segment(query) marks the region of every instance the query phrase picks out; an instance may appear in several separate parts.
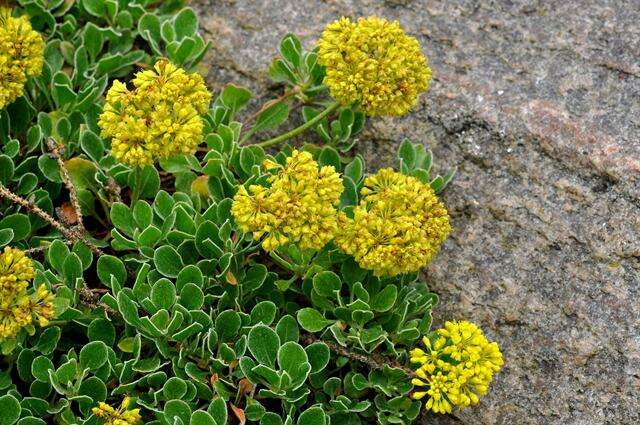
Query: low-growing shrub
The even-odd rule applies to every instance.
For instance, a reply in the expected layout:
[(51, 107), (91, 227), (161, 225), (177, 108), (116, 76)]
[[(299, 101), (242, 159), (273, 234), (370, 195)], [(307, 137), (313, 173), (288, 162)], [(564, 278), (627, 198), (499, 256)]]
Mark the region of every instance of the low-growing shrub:
[[(466, 321), (448, 321), (442, 329), (431, 331), (432, 311), (439, 299), (420, 278), (420, 271), (435, 256), (453, 226), (439, 195), (454, 174), (434, 175), (432, 154), (423, 145), (404, 140), (399, 149), (397, 168), (367, 174), (363, 158), (350, 152), (370, 115), (405, 115), (428, 87), (432, 73), (416, 39), (405, 34), (397, 23), (374, 17), (352, 21), (344, 18), (328, 25), (314, 50), (306, 51), (292, 33), (283, 38), (268, 73), (280, 87), (281, 96), (250, 109), (251, 91), (230, 83), (213, 97), (197, 71), (210, 46), (199, 34), (196, 14), (179, 1), (123, 0), (20, 0), (17, 8), (0, 10), (0, 248), (0, 424), (129, 424), (204, 425), (253, 422), (263, 425), (382, 424), (413, 422), (423, 407), (439, 414), (478, 403), (504, 361), (496, 343), (490, 343), (478, 327)], [(283, 144), (301, 135), (314, 143)]]

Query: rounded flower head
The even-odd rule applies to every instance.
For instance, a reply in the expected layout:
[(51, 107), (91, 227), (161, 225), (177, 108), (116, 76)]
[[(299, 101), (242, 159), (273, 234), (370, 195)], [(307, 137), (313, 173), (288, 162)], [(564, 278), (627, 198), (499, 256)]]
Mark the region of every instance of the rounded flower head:
[(192, 154), (200, 143), (204, 124), (201, 116), (207, 111), (211, 96), (199, 74), (189, 74), (166, 60), (159, 60), (152, 69), (138, 72), (133, 81), (134, 90), (130, 90), (124, 83), (115, 80), (106, 96), (106, 100), (99, 122), (103, 137), (110, 137), (112, 141), (112, 153), (117, 160), (132, 166), (143, 166), (152, 164), (157, 160), (183, 154)]
[(46, 326), (54, 315), (53, 302), (53, 296), (45, 285), (41, 285), (32, 293), (28, 292), (29, 283), (35, 276), (35, 270), (32, 262), (22, 251), (6, 246), (0, 256), (0, 342), (9, 339), (14, 339), (23, 328), (32, 328), (35, 319), (40, 326)]
[(361, 191), (362, 198), (359, 205), (353, 209), (353, 218), (349, 218), (342, 213), (340, 217), (342, 230), (336, 237), (336, 244), (346, 253), (353, 256), (361, 267), (373, 271), (376, 276), (393, 276), (404, 273), (414, 272), (428, 264), (450, 232), (451, 228), (447, 211), (443, 204), (439, 201), (430, 186), (413, 177), (407, 176), (389, 169), (382, 169), (377, 174), (367, 178)]
[(25, 83), (28, 77), (40, 75), (44, 61), (44, 41), (41, 35), (32, 29), (30, 22), (26, 16), (18, 17), (11, 17), (11, 9), (0, 7), (0, 110), (22, 95)]
[(418, 388), (411, 396), (415, 399), (421, 399), (427, 396), (426, 408), (437, 413), (450, 413), (453, 406), (464, 407), (477, 404), (481, 396), (485, 395), (495, 373), (499, 372), (504, 363), (499, 347), (495, 342), (489, 342), (481, 330), (475, 324), (465, 321), (446, 322), (445, 327), (435, 332), (429, 337), (423, 337), (424, 349), (416, 348), (410, 351), (410, 362), (420, 365), (415, 372), (416, 376), (411, 383)]
[(348, 18), (342, 18), (328, 25), (325, 29), (319, 41), (319, 63), (326, 67), (326, 76), (324, 81), (333, 97), (343, 105), (358, 103), (366, 114), (372, 116), (381, 115), (402, 116), (415, 106), (419, 94), (427, 90), (431, 79), (431, 72), (426, 57), (422, 54), (419, 42), (413, 37), (407, 35), (400, 27), (397, 21), (392, 22), (376, 17), (367, 17), (353, 22)]
[(138, 408), (129, 410), (130, 401), (130, 397), (125, 397), (118, 409), (116, 409), (109, 405), (103, 402), (99, 402), (98, 407), (92, 408), (92, 413), (104, 421), (102, 422), (107, 425), (137, 425), (142, 423), (142, 419)]
[(262, 165), (268, 170), (278, 170), (269, 179), (270, 186), (252, 185), (248, 190), (241, 186), (234, 198), (232, 213), (236, 222), (243, 232), (252, 232), (255, 240), (265, 237), (261, 244), (265, 250), (271, 251), (290, 243), (296, 244), (300, 249), (320, 249), (334, 237), (338, 227), (337, 207), (342, 191), (342, 179), (332, 166), (319, 167), (309, 152), (300, 152), (295, 149), (283, 167), (271, 161), (267, 161)]

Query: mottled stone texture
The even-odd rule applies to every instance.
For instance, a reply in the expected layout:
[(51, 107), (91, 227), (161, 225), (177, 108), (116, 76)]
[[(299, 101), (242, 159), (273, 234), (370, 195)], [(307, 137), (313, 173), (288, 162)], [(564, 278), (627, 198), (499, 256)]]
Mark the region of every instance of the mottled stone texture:
[(289, 31), (298, 34), (307, 46), (312, 46), (324, 25), (337, 17), (375, 14), (399, 20), (407, 31), (419, 38), (435, 72), (432, 87), (412, 114), (401, 119), (370, 120), (358, 148), (372, 168), (392, 164), (395, 149), (404, 136), (430, 146), (442, 166), (458, 166), (458, 177), (443, 196), (452, 214), (455, 229), (440, 255), (429, 267), (427, 279), (432, 289), (441, 294), (442, 304), (435, 313), (439, 323), (448, 318), (465, 318), (479, 323), (501, 345), (507, 364), (480, 405), (443, 419), (426, 414), (423, 423), (510, 424), (636, 424), (640, 422), (640, 6), (639, 0), (492, 1), (434, 0), (354, 1), (322, 0), (220, 1), (196, 1), (205, 30), (217, 46), (209, 57), (209, 81), (216, 87), (230, 81), (248, 85), (261, 96), (275, 96), (265, 71), (280, 37)]

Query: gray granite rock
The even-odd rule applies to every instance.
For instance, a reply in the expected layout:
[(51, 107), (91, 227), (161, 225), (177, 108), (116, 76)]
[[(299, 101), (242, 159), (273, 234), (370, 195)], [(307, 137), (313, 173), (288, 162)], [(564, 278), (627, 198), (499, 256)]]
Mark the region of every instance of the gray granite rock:
[(265, 72), (280, 37), (291, 30), (311, 47), (325, 24), (340, 16), (379, 15), (399, 20), (407, 31), (419, 38), (434, 70), (434, 82), (413, 113), (403, 118), (370, 120), (358, 149), (370, 162), (371, 169), (392, 164), (394, 151), (404, 136), (430, 146), (442, 167), (458, 166), (458, 176), (444, 197), (453, 217), (454, 231), (438, 258), (430, 266), (426, 275), (431, 288), (441, 294), (442, 304), (435, 313), (439, 324), (447, 318), (470, 319), (480, 324), (502, 347), (507, 364), (480, 405), (446, 418), (424, 415), (424, 423), (509, 424), (640, 424), (640, 79), (640, 2), (636, 0), (537, 0), (404, 0), (372, 1), (306, 0), (222, 1), (196, 1), (205, 30), (217, 46), (207, 59), (210, 66), (209, 81), (215, 87), (231, 81), (247, 85), (264, 97), (275, 96)]

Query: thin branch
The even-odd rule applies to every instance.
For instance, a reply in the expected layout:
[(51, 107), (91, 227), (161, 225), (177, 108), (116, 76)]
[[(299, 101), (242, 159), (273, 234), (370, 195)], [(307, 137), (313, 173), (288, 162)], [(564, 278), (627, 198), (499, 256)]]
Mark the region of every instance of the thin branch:
[(387, 366), (401, 370), (410, 377), (416, 377), (415, 372), (409, 368), (406, 367), (399, 364), (393, 360), (379, 355), (367, 355), (351, 351), (349, 348), (342, 346), (331, 341), (321, 340), (310, 334), (303, 334), (303, 341), (308, 345), (309, 345), (315, 342), (321, 342), (328, 346), (330, 350), (339, 355), (347, 358), (353, 361), (357, 361), (367, 365), (372, 369), (383, 370), (385, 366)]
[(80, 241), (84, 243), (97, 255), (103, 255), (102, 251), (91, 242), (88, 239), (84, 234), (74, 229), (68, 229), (62, 224), (32, 202), (17, 195), (4, 186), (0, 184), (0, 197), (3, 197), (18, 205), (22, 206), (30, 212), (40, 217), (61, 233), (65, 238), (73, 242)]
[(111, 176), (107, 176), (106, 182), (104, 186), (105, 191), (110, 195), (110, 200), (113, 202), (120, 202), (122, 201), (120, 193), (121, 193), (121, 188), (117, 183)]
[(113, 316), (119, 316), (120, 313), (101, 301), (99, 293), (100, 291), (96, 289), (91, 289), (86, 287), (82, 287), (77, 290), (79, 296), (79, 300), (82, 305), (91, 309), (92, 310), (102, 307), (108, 315)]
[(68, 190), (71, 203), (76, 213), (77, 220), (77, 224), (81, 231), (85, 231), (81, 209), (76, 189), (71, 179), (56, 142), (53, 138), (47, 138), (47, 146), (58, 163), (60, 170), (61, 176), (65, 185)]

